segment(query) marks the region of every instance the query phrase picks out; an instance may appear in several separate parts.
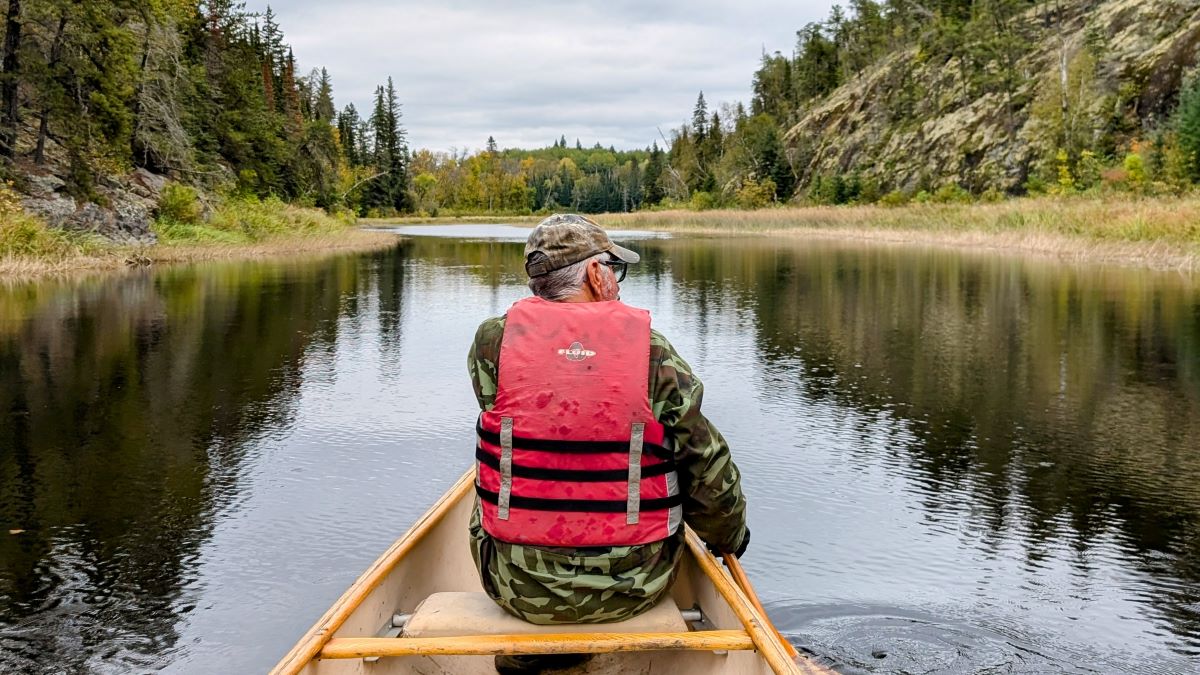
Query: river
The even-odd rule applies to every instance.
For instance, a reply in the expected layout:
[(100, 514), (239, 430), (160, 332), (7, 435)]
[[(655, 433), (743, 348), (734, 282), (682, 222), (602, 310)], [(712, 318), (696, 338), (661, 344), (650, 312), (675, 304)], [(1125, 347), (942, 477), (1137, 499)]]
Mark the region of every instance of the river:
[[(849, 673), (1200, 673), (1200, 280), (1177, 274), (943, 250), (770, 238), (640, 237), (621, 239), (644, 256), (621, 287), (624, 301), (645, 308), (706, 384), (704, 411), (728, 438), (744, 477), (754, 538), (745, 564), (782, 632), (819, 659)], [(266, 671), (364, 568), (419, 516), (471, 462), (475, 403), (465, 369), (465, 353), (478, 323), (525, 295), (518, 228), (406, 228), (393, 251), (308, 260), (213, 263), (75, 280), (0, 284), (0, 672), (94, 672), (249, 673)]]

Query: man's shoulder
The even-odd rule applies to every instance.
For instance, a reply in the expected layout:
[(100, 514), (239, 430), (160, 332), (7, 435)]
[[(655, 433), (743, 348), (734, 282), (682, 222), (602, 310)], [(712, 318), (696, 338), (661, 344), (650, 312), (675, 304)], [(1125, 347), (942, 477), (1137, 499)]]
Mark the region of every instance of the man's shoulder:
[(650, 346), (652, 359), (656, 358), (660, 359), (677, 354), (675, 348), (669, 340), (660, 332), (651, 328), (650, 335)]
[(506, 315), (488, 318), (481, 322), (476, 332), (476, 341), (478, 342), (490, 338), (498, 339), (502, 335), (505, 325), (506, 319)]

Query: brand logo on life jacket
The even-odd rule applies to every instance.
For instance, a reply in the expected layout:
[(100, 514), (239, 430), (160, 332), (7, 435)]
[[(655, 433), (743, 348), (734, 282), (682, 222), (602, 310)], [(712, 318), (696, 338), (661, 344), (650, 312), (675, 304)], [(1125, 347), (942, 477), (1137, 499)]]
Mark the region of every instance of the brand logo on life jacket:
[(580, 342), (576, 341), (571, 344), (569, 348), (565, 349), (559, 349), (557, 354), (564, 355), (569, 361), (582, 361), (588, 358), (596, 355), (596, 351), (586, 350)]

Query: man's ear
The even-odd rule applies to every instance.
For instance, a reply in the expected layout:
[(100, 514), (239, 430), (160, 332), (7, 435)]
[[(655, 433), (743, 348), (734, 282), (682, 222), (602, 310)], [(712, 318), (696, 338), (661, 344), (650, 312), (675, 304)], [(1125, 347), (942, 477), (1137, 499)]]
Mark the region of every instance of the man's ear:
[(593, 301), (603, 300), (605, 295), (604, 272), (603, 266), (597, 260), (590, 260), (587, 267), (585, 283)]

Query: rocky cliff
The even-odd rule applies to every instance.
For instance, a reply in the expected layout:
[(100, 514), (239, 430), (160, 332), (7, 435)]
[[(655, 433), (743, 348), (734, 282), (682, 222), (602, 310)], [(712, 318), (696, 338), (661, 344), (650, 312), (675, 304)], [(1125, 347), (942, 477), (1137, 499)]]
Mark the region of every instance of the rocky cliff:
[(157, 241), (151, 227), (161, 192), (168, 179), (140, 168), (124, 176), (101, 176), (91, 200), (79, 200), (66, 192), (67, 182), (50, 167), (27, 167), (18, 174), (17, 186), (22, 194), (22, 203), (27, 212), (40, 218), (52, 227), (100, 235), (114, 242), (125, 244), (151, 244)]
[[(1073, 135), (1118, 154), (1161, 122), (1175, 106), (1181, 86), (1196, 64), (1200, 44), (1200, 0), (1064, 0), (1060, 3), (1043, 3), (1020, 17), (1011, 29), (1021, 37), (1021, 52), (1013, 64), (990, 63), (973, 71), (960, 57), (931, 59), (917, 47), (894, 53), (806, 110), (786, 135), (789, 157), (799, 175), (801, 191), (817, 177), (857, 173), (885, 189), (919, 190), (954, 183), (977, 193), (990, 188), (1019, 193), (1032, 173), (1038, 172)], [(1007, 86), (980, 87), (972, 76), (1008, 68)]]

